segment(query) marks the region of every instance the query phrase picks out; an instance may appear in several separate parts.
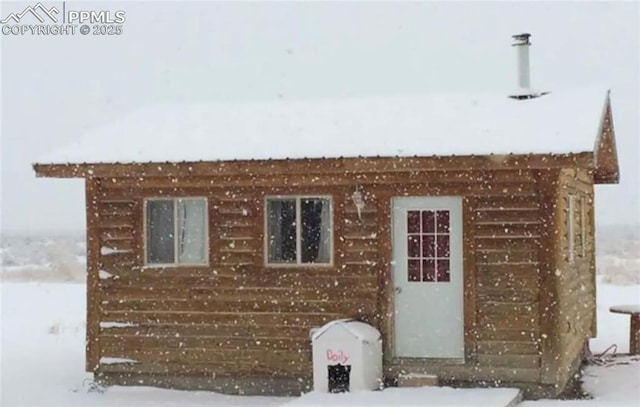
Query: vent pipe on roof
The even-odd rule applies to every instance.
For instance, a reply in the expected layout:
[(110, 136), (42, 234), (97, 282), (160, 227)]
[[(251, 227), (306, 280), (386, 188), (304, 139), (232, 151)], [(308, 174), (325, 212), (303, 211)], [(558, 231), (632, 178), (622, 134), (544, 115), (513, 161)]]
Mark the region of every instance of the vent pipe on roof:
[(508, 96), (515, 99), (531, 99), (545, 94), (549, 92), (539, 92), (531, 89), (530, 80), (529, 48), (531, 45), (529, 39), (532, 35), (528, 33), (524, 33), (511, 36), (513, 40), (512, 46), (515, 47), (517, 62), (517, 90)]
[(518, 87), (521, 89), (530, 89), (530, 77), (529, 54), (529, 48), (531, 44), (529, 40), (531, 34), (525, 33), (513, 35), (513, 42), (512, 46), (515, 47), (517, 55), (517, 65)]

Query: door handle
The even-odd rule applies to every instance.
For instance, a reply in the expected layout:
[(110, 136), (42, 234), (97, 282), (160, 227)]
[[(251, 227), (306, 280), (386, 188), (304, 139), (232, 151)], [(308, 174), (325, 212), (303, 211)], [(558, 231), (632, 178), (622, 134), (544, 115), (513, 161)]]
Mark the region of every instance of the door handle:
[(395, 287), (395, 291), (398, 295), (399, 294), (402, 292), (402, 287), (398, 286)]

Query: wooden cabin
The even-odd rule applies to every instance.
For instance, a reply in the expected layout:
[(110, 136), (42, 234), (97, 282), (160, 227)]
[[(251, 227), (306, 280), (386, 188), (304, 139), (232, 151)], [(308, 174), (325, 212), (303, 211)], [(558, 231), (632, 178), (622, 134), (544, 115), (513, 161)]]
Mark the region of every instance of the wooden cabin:
[(618, 183), (618, 167), (609, 91), (589, 88), (554, 92), (520, 100), (502, 95), (442, 95), (330, 101), (289, 101), (166, 106), (147, 108), (94, 133), (33, 165), (39, 177), (84, 178), (86, 189), (87, 257), (87, 325), (86, 368), (104, 383), (141, 384), (253, 394), (293, 394), (310, 388), (312, 373), (310, 330), (332, 320), (353, 317), (372, 324), (382, 332), (384, 374), (390, 384), (402, 373), (436, 374), (441, 383), (464, 386), (519, 386), (531, 397), (558, 395), (578, 368), (584, 343), (596, 335), (594, 219), (594, 184)]

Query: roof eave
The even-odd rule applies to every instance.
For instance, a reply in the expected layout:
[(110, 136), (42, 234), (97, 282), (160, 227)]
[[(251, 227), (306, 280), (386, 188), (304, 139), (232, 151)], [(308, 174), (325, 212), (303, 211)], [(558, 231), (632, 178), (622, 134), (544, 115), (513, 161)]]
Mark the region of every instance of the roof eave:
[(620, 175), (619, 170), (619, 166), (611, 106), (609, 94), (607, 94), (606, 102), (604, 108), (600, 126), (594, 149), (594, 182), (597, 184), (615, 184), (619, 183)]
[(81, 163), (53, 164), (35, 163), (33, 167), (38, 177), (64, 178), (118, 177), (228, 176), (254, 174), (327, 173), (369, 173), (419, 171), (476, 170), (496, 170), (525, 169), (540, 170), (557, 168), (576, 167), (594, 169), (594, 152), (561, 154), (503, 154), (474, 156), (390, 157), (356, 157), (256, 160), (184, 162), (112, 163)]
[(32, 165), (35, 172), (36, 177), (49, 178), (84, 178), (92, 176), (92, 172), (91, 165), (86, 163), (80, 164), (42, 164), (36, 163)]

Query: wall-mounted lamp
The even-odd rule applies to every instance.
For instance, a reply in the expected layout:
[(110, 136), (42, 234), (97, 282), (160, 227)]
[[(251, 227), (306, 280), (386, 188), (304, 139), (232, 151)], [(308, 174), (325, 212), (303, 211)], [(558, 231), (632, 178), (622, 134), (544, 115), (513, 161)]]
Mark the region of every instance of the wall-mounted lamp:
[(358, 218), (361, 219), (362, 215), (362, 209), (364, 209), (365, 204), (363, 194), (360, 190), (361, 189), (357, 186), (355, 190), (352, 195), (352, 198), (353, 202), (356, 207), (358, 215)]

